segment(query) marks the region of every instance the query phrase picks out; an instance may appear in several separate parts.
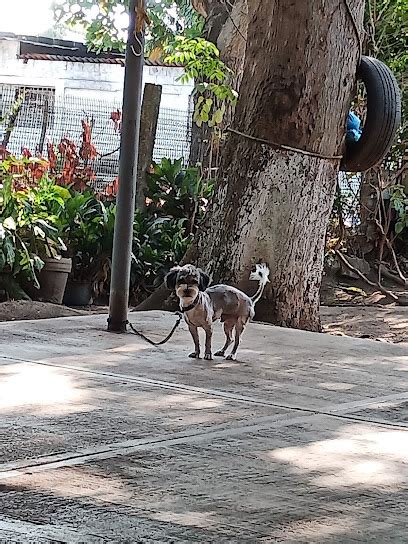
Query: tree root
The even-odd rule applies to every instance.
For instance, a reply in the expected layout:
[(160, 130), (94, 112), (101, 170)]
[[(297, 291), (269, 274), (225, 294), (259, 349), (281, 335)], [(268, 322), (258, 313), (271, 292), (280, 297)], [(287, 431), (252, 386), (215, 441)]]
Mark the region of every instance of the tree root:
[(178, 307), (177, 301), (174, 300), (169, 291), (163, 282), (150, 296), (138, 305), (135, 309), (137, 311), (164, 310), (162, 311), (177, 311)]

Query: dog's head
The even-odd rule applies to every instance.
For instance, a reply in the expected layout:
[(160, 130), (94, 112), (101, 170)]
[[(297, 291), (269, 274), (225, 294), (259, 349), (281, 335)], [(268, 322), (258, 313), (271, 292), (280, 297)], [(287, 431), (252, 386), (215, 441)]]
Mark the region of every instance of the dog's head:
[(192, 265), (188, 264), (181, 267), (178, 266), (171, 269), (165, 278), (165, 283), (168, 289), (175, 290), (177, 295), (180, 299), (185, 298), (190, 298), (195, 299), (200, 291), (205, 291), (209, 284), (210, 278), (207, 274), (200, 269)]

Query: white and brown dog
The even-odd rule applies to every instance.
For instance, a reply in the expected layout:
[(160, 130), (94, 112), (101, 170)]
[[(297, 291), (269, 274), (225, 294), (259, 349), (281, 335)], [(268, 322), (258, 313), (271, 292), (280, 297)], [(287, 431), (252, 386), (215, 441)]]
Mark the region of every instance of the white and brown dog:
[(198, 328), (203, 328), (206, 334), (204, 359), (212, 360), (212, 334), (213, 322), (219, 319), (224, 323), (224, 330), (226, 337), (224, 346), (214, 356), (224, 356), (226, 351), (232, 342), (232, 333), (235, 327), (235, 339), (233, 349), (227, 359), (235, 359), (241, 336), (247, 324), (254, 316), (255, 312), (254, 307), (261, 297), (265, 286), (269, 281), (269, 268), (264, 264), (256, 264), (256, 271), (251, 273), (250, 280), (259, 280), (259, 285), (255, 294), (250, 297), (238, 289), (227, 285), (221, 284), (208, 287), (210, 280), (209, 276), (200, 269), (188, 264), (181, 267), (177, 266), (171, 269), (165, 279), (166, 286), (170, 289), (174, 289), (180, 301), (180, 307), (194, 341), (195, 349), (188, 357), (200, 358), (200, 348)]

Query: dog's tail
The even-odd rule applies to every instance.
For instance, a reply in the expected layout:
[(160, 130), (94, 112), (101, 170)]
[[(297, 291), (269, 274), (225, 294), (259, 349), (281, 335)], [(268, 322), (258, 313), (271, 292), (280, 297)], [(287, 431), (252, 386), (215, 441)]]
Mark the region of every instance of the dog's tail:
[(263, 293), (264, 289), (266, 285), (269, 281), (269, 275), (270, 271), (267, 265), (263, 263), (264, 264), (256, 264), (256, 270), (250, 274), (250, 280), (258, 280), (259, 284), (258, 288), (255, 294), (251, 298), (254, 305), (259, 301)]

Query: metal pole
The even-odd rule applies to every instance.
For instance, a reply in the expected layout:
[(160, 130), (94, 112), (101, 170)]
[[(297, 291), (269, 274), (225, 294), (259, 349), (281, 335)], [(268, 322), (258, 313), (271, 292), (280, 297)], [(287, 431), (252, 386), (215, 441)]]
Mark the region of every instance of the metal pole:
[(119, 183), (113, 245), (112, 266), (108, 326), (108, 331), (126, 332), (128, 307), (131, 258), (136, 188), (136, 179), (141, 109), (142, 85), (144, 58), (144, 20), (139, 24), (137, 13), (144, 13), (144, 0), (129, 0), (129, 23), (124, 80), (119, 173)]

